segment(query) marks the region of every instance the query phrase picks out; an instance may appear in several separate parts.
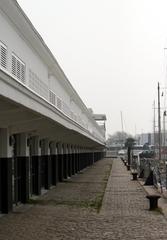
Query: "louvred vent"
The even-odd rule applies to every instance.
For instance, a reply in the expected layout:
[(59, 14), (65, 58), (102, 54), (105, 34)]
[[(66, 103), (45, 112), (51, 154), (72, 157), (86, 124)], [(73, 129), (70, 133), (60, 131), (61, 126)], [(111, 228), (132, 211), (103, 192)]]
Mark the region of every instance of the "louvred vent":
[(12, 55), (12, 73), (17, 79), (23, 83), (25, 83), (25, 65), (18, 57), (13, 54)]
[(2, 67), (6, 69), (7, 67), (7, 48), (4, 44), (0, 42), (0, 64)]

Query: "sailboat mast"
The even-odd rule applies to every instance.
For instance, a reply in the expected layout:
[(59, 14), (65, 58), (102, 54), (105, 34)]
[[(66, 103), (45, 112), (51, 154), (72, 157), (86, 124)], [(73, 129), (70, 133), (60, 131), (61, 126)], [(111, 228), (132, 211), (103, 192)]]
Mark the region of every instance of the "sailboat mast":
[(122, 134), (122, 142), (121, 140), (122, 144), (121, 143), (122, 146), (120, 147), (123, 147), (123, 135), (124, 131), (123, 126), (123, 118), (122, 111), (120, 112), (121, 116), (121, 120)]
[(155, 122), (155, 99), (153, 105), (154, 113), (153, 126), (154, 142), (154, 149), (155, 151), (156, 139), (156, 131), (155, 127), (156, 129)]
[(158, 133), (159, 147), (159, 160), (161, 160), (161, 122), (160, 107), (160, 90), (159, 81), (158, 84)]

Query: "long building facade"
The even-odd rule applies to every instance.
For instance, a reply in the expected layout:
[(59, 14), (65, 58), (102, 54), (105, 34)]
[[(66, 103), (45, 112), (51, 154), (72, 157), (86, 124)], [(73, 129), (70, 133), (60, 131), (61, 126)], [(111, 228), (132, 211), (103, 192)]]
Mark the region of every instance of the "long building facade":
[(0, 3), (0, 212), (5, 213), (12, 211), (14, 204), (25, 203), (34, 195), (40, 195), (43, 189), (47, 189), (68, 178), (100, 159), (104, 157), (105, 141), (105, 127), (99, 126), (95, 120), (93, 114), (85, 105), (65, 75), (63, 71), (41, 37), (18, 4), (16, 0), (1, 0)]

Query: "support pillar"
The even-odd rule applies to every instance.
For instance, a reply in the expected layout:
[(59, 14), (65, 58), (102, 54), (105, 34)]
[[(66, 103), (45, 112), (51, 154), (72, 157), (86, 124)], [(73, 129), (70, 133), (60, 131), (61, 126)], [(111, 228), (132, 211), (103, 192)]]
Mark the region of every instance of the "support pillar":
[(67, 145), (65, 144), (63, 144), (63, 175), (64, 179), (67, 179), (68, 177), (68, 154), (66, 153), (68, 153), (67, 149)]
[(76, 156), (77, 160), (76, 161), (77, 165), (76, 170), (77, 168), (77, 174), (80, 170), (79, 169), (79, 147), (77, 145), (76, 150)]
[(94, 153), (92, 149), (91, 154), (91, 165), (95, 164), (94, 163)]
[(6, 128), (2, 129), (1, 127), (0, 132), (0, 211), (3, 213), (7, 213), (11, 211), (12, 211), (12, 167), (12, 152), (11, 145), (12, 145), (10, 136), (9, 135), (9, 130)]
[[(17, 187), (15, 184), (16, 189), (15, 190), (15, 194), (21, 197), (19, 198), (21, 199), (17, 199), (23, 203), (27, 203), (29, 199), (29, 188), (30, 190), (29, 181), (29, 170), (30, 172), (29, 163), (29, 154), (28, 137), (26, 133), (20, 133), (22, 134), (17, 134), (15, 138), (16, 144), (15, 142), (16, 148), (16, 154), (15, 158), (16, 164), (14, 164), (16, 168), (14, 172), (20, 175), (16, 176), (19, 180), (17, 181), (15, 181), (17, 185)], [(16, 195), (16, 199), (18, 198)]]
[(58, 154), (58, 176), (59, 182), (62, 182), (63, 180), (63, 153), (62, 144), (60, 143), (57, 144)]
[(78, 171), (78, 150), (76, 145), (75, 147), (75, 173), (79, 172)]
[(80, 168), (82, 171), (83, 167), (83, 149), (81, 147), (80, 152)]
[(87, 167), (86, 159), (87, 159), (86, 155), (86, 151), (87, 150), (83, 149), (83, 169)]
[(75, 155), (74, 146), (72, 146), (72, 175), (75, 175)]
[(80, 173), (81, 169), (81, 151), (79, 147), (78, 149), (78, 170)]
[(39, 195), (41, 194), (41, 154), (40, 143), (39, 136), (33, 136), (31, 139), (30, 147), (31, 161), (31, 189), (32, 194)]
[(92, 165), (91, 164), (91, 154), (89, 149), (88, 151), (88, 166)]
[(68, 176), (71, 177), (72, 175), (72, 154), (71, 145), (66, 146), (68, 147)]
[(94, 154), (94, 161), (96, 162), (98, 158), (97, 153), (98, 155), (97, 151), (97, 149)]
[(51, 181), (52, 185), (56, 185), (58, 181), (58, 162), (57, 147), (55, 140), (54, 142), (50, 143), (50, 150), (51, 164), (52, 168)]
[(95, 154), (93, 150), (92, 155), (92, 166), (94, 164), (95, 160)]
[(85, 154), (84, 161), (84, 167), (86, 168), (88, 165), (88, 151), (89, 150), (85, 149), (85, 153), (84, 156)]
[(43, 169), (43, 184), (45, 189), (50, 189), (51, 183), (51, 163), (50, 152), (49, 143), (49, 139), (43, 139), (41, 142), (41, 161), (43, 166), (41, 167), (43, 167), (42, 171)]
[(84, 151), (82, 147), (81, 150), (81, 155), (80, 153), (81, 159), (80, 157), (81, 161), (80, 160), (81, 163), (81, 170), (85, 169), (84, 168), (84, 152), (82, 151)]

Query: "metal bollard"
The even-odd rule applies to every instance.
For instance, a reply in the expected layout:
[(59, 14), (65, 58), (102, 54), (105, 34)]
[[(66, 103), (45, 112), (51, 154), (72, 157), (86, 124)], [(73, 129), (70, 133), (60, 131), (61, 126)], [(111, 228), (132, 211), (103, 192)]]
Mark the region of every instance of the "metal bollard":
[(132, 174), (134, 182), (136, 179), (137, 181), (137, 175), (138, 173), (137, 172), (133, 172)]
[(147, 195), (146, 198), (149, 199), (150, 205), (150, 210), (156, 210), (154, 209), (158, 208), (158, 199), (162, 196), (158, 195)]
[(127, 165), (127, 169), (129, 172), (130, 168), (130, 165), (128, 163)]

